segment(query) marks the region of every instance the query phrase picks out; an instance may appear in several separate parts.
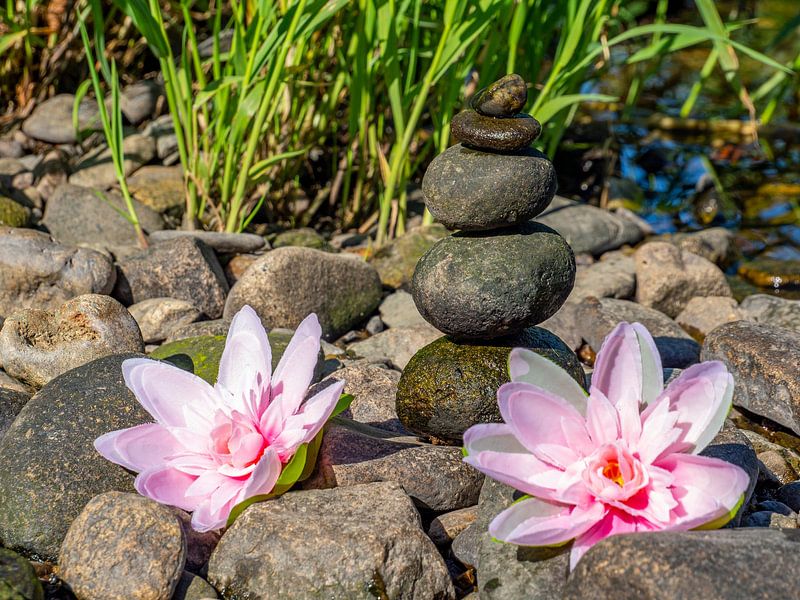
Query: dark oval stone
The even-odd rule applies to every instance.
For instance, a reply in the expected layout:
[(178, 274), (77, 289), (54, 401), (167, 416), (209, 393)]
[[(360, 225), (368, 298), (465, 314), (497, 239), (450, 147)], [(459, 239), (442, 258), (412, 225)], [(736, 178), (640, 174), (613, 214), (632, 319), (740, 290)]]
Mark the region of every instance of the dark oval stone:
[(475, 231), (505, 227), (530, 220), (544, 210), (552, 200), (557, 188), (557, 179), (553, 165), (543, 153), (531, 148), (526, 148), (513, 154), (498, 154), (479, 151), (458, 144), (447, 149), (433, 160), (424, 175), (422, 187), (427, 207), (436, 218), (449, 229), (471, 230)]
[(473, 109), (467, 109), (457, 114), (451, 121), (451, 131), (454, 137), (465, 145), (477, 149), (501, 152), (512, 152), (527, 147), (536, 140), (541, 132), (541, 125), (537, 120), (529, 115), (522, 113), (506, 118), (498, 118), (482, 115)]
[(461, 436), (467, 428), (477, 423), (502, 421), (498, 408), (496, 392), (499, 386), (509, 381), (508, 356), (513, 347), (527, 347), (565, 368), (582, 386), (584, 382), (583, 370), (576, 356), (556, 335), (537, 327), (532, 327), (513, 337), (487, 342), (457, 343), (448, 337), (442, 337), (418, 351), (405, 368), (398, 384), (396, 408), (399, 419), (407, 429), (424, 436), (461, 445)]
[(490, 235), (462, 232), (439, 241), (421, 258), (414, 273), (412, 294), (417, 308), (425, 319), (440, 331), (461, 339), (489, 339), (517, 333), (523, 329), (546, 320), (560, 308), (572, 289), (575, 276), (575, 260), (572, 251), (563, 238), (547, 226), (532, 221), (520, 226), (494, 231)]
[(520, 112), (524, 107), (527, 101), (527, 86), (524, 80), (518, 74), (509, 74), (496, 81), (489, 86), (477, 92), (471, 99), (470, 106), (482, 115), (493, 117), (510, 117)]

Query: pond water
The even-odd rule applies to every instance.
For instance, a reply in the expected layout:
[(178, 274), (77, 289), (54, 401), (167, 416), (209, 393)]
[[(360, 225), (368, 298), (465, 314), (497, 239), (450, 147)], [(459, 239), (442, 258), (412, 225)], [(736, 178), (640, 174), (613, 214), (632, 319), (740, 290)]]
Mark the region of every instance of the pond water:
[[(738, 256), (726, 267), (737, 297), (758, 293), (770, 293), (800, 299), (800, 124), (797, 89), (786, 97), (768, 126), (755, 129), (718, 67), (699, 96), (689, 119), (680, 119), (680, 109), (698, 75), (708, 51), (702, 48), (685, 50), (667, 57), (654, 74), (647, 77), (636, 109), (626, 109), (623, 104), (585, 106), (565, 138), (555, 159), (562, 176), (561, 192), (610, 206), (625, 206), (643, 217), (658, 234), (720, 226), (733, 230)], [(736, 38), (784, 63), (793, 59), (800, 50), (797, 34), (788, 36), (776, 45), (771, 45), (783, 25), (800, 13), (800, 1), (760, 1), (748, 13), (736, 14), (720, 7), (724, 19), (759, 19)], [(590, 82), (584, 91), (594, 91), (624, 97), (636, 70), (624, 64), (626, 48), (611, 57), (615, 64), (601, 80)], [(772, 74), (771, 70), (745, 57), (741, 59), (742, 79), (751, 91)], [(684, 22), (697, 21), (689, 14)]]

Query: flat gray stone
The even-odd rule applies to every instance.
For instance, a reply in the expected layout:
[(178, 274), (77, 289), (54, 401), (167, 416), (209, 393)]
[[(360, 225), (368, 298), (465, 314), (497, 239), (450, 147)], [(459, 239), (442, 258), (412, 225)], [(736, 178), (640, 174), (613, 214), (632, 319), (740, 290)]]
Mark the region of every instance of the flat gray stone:
[(436, 511), (448, 511), (472, 505), (477, 502), (483, 475), (462, 461), (461, 447), (425, 444), (412, 437), (393, 436), (386, 431), (338, 418), (325, 432), (315, 472), (302, 486), (307, 489), (343, 487), (372, 482), (389, 481), (398, 483), (419, 506)]
[(764, 294), (757, 294), (747, 297), (740, 303), (740, 308), (745, 314), (747, 319), (758, 323), (800, 332), (800, 300), (792, 300)]
[(199, 239), (219, 254), (232, 254), (256, 252), (265, 248), (266, 242), (264, 238), (258, 235), (246, 233), (234, 233), (203, 231), (163, 230), (150, 234), (150, 242), (157, 242), (184, 237), (191, 237)]
[(149, 344), (164, 341), (175, 330), (195, 322), (202, 316), (202, 312), (190, 302), (173, 298), (151, 298), (131, 305), (128, 309), (140, 328), (142, 337), (145, 343)]
[(686, 331), (696, 339), (701, 342), (709, 332), (723, 324), (740, 320), (746, 318), (744, 311), (740, 310), (735, 299), (725, 296), (708, 296), (706, 297), (695, 297), (689, 300), (681, 312), (675, 317), (675, 321)]
[(612, 213), (590, 205), (579, 203), (556, 196), (548, 208), (535, 220), (550, 227), (563, 236), (576, 254), (587, 253), (597, 256), (607, 251), (615, 249), (627, 244), (635, 244), (643, 239), (644, 233), (638, 223), (623, 214)]
[(420, 259), (414, 275), (412, 291), (415, 303), (422, 316), (438, 330), (459, 339), (489, 339), (513, 334), (547, 319), (557, 311), (569, 295), (575, 278), (575, 262), (573, 253), (563, 238), (550, 228), (530, 221), (522, 226), (486, 233), (459, 233), (439, 241)]
[(111, 259), (97, 251), (57, 243), (47, 234), (33, 230), (9, 228), (0, 226), (0, 318), (23, 308), (33, 308), (55, 310), (66, 301), (78, 295), (91, 293), (108, 294), (114, 285), (116, 275)]
[(417, 264), (420, 259), (433, 245), (437, 241), (447, 236), (448, 232), (446, 228), (440, 224), (433, 224), (428, 226), (422, 226), (409, 229), (406, 233), (393, 240), (381, 248), (376, 250), (370, 261), (379, 273), (381, 281), (384, 285), (393, 288), (409, 288)]
[(413, 327), (393, 328), (373, 335), (366, 339), (352, 344), (347, 348), (357, 356), (374, 360), (386, 358), (396, 367), (401, 370), (405, 368), (409, 361), (417, 351), (440, 337), (442, 333), (426, 323)]
[[(73, 174), (68, 179), (71, 184), (102, 189), (108, 188), (117, 184), (118, 182), (110, 148), (102, 147), (82, 157), (79, 163), (75, 165)], [(156, 142), (152, 137), (134, 133), (123, 140), (123, 170), (125, 175), (129, 175), (152, 160), (156, 155)]]
[(414, 303), (412, 295), (406, 291), (401, 289), (394, 292), (385, 298), (379, 307), (380, 317), (384, 324), (389, 328), (412, 327), (420, 325), (426, 325), (427, 321), (421, 316)]
[(131, 124), (136, 125), (151, 117), (154, 114), (159, 96), (163, 95), (163, 88), (156, 80), (142, 80), (134, 83), (123, 88), (120, 94), (120, 104), (122, 112), (126, 118)]
[[(71, 94), (59, 94), (37, 105), (31, 114), (22, 124), (22, 131), (29, 137), (45, 142), (55, 144), (74, 144), (77, 140), (73, 126), (72, 116), (75, 96)], [(100, 126), (98, 108), (95, 100), (90, 98), (84, 98), (79, 105), (78, 121), (81, 129)]]
[(586, 266), (578, 265), (576, 273), (575, 283), (569, 297), (568, 301), (577, 302), (590, 296), (598, 298), (611, 298), (630, 299), (634, 295), (636, 288), (635, 264), (632, 257), (624, 255), (619, 252), (614, 252), (606, 254), (603, 259)]
[[(308, 600), (331, 597), (370, 600), (381, 597), (403, 600), (449, 600), (456, 596), (443, 560), (420, 527), (420, 518), (410, 500), (397, 484), (382, 482), (336, 489), (290, 492), (273, 501), (255, 504), (247, 508), (222, 538), (210, 561), (208, 573), (209, 581), (218, 589), (224, 589), (227, 597), (245, 597), (258, 600), (274, 597)], [(305, 539), (314, 543), (297, 543)]]
[[(90, 244), (109, 247), (129, 245), (136, 245), (138, 241), (133, 226), (118, 211), (128, 212), (122, 195), (115, 191), (100, 192), (104, 199), (99, 196), (96, 190), (66, 183), (57, 188), (48, 202), (42, 220), (57, 241), (68, 244)], [(146, 233), (162, 229), (165, 225), (161, 215), (134, 199), (134, 206), (141, 225)]]
[(552, 164), (544, 154), (531, 148), (500, 154), (475, 150), (456, 144), (437, 156), (426, 170), (422, 184), (426, 205), (436, 219), (450, 229), (469, 230), (486, 230), (518, 224), (533, 218), (544, 210), (553, 198), (557, 187), (555, 171)]

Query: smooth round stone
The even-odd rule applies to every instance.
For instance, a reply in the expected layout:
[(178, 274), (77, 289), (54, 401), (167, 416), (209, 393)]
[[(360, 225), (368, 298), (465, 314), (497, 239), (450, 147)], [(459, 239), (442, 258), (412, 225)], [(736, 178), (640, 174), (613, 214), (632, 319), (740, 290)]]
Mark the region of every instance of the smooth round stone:
[(449, 148), (433, 160), (424, 175), (422, 187), (426, 205), (435, 218), (448, 228), (471, 231), (501, 228), (527, 221), (539, 214), (549, 205), (557, 189), (557, 179), (553, 165), (544, 154), (530, 148), (511, 154), (495, 154), (474, 150), (459, 144)]
[(527, 101), (527, 86), (524, 80), (518, 75), (513, 73), (503, 77), (475, 94), (471, 100), (470, 106), (482, 115), (493, 117), (512, 117), (523, 109)]
[(463, 432), (475, 423), (501, 422), (496, 393), (500, 385), (509, 381), (508, 366), (508, 354), (514, 346), (528, 348), (551, 360), (569, 372), (576, 381), (584, 385), (583, 371), (575, 354), (555, 335), (544, 329), (533, 327), (516, 336), (490, 342), (458, 343), (445, 336), (422, 348), (410, 361), (403, 372), (398, 385), (396, 408), (399, 419), (407, 429), (423, 436), (460, 445)]
[(512, 152), (527, 147), (536, 140), (541, 132), (541, 125), (536, 119), (529, 115), (522, 113), (517, 114), (512, 117), (500, 118), (485, 116), (472, 109), (467, 109), (457, 114), (451, 121), (451, 131), (454, 137), (466, 145), (479, 149), (501, 152)]
[(440, 331), (460, 339), (489, 339), (514, 334), (529, 326), (542, 322), (554, 314), (566, 300), (573, 286), (576, 270), (574, 254), (563, 238), (547, 226), (532, 221), (520, 226), (483, 235), (472, 233), (459, 233), (442, 240), (432, 247), (419, 261), (412, 282), (412, 294), (420, 314)]

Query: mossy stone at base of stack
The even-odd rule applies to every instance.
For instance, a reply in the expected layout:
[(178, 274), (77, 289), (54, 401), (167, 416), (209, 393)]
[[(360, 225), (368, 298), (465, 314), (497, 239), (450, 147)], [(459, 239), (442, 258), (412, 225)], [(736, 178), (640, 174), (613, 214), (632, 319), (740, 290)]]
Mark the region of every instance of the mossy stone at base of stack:
[(457, 342), (445, 336), (420, 349), (406, 367), (399, 382), (396, 405), (397, 413), (403, 425), (408, 429), (422, 436), (460, 445), (463, 432), (473, 424), (502, 421), (497, 404), (497, 388), (509, 381), (508, 356), (513, 347), (528, 348), (551, 360), (566, 370), (583, 386), (584, 382), (583, 370), (575, 354), (558, 337), (546, 330), (536, 327), (532, 327), (513, 337), (471, 343)]

